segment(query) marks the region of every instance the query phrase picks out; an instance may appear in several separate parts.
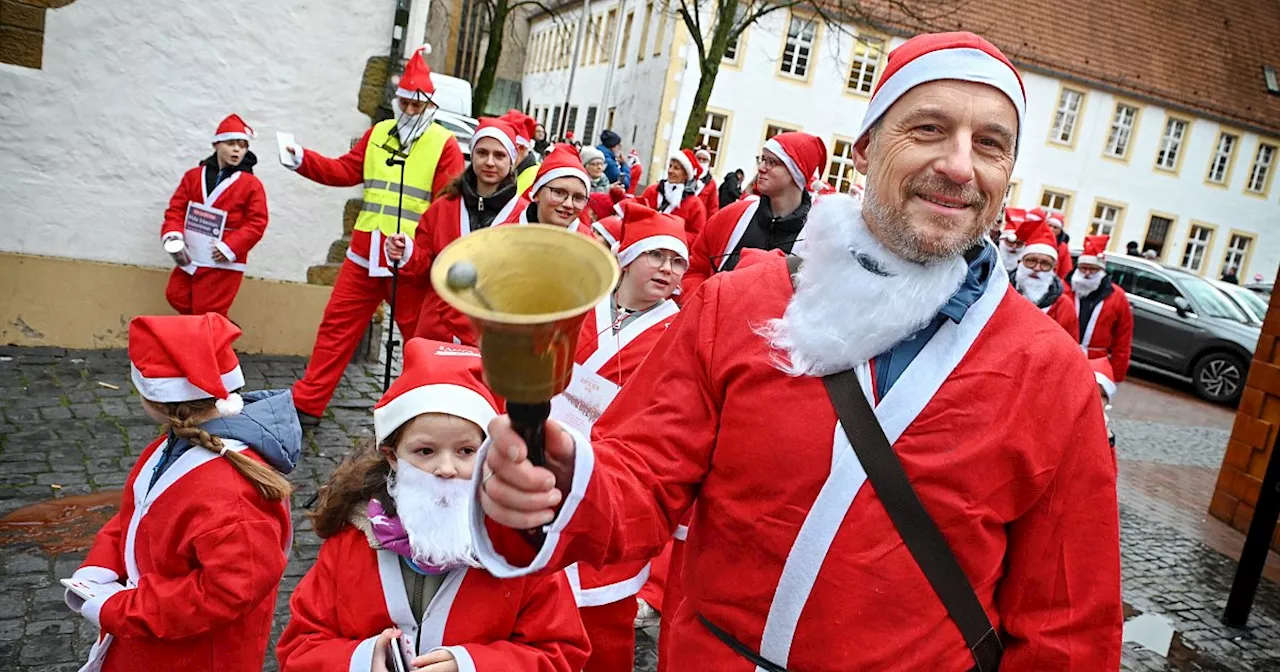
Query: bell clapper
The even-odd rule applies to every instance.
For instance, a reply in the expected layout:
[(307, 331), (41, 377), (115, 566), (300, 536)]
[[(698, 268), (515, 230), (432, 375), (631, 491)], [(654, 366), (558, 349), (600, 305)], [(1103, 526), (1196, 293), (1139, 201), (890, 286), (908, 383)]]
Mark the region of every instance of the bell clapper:
[(491, 311), (496, 310), (480, 291), (477, 286), (478, 280), (478, 272), (475, 265), (471, 261), (461, 260), (449, 266), (446, 276), (446, 285), (455, 292), (471, 291), (485, 308)]

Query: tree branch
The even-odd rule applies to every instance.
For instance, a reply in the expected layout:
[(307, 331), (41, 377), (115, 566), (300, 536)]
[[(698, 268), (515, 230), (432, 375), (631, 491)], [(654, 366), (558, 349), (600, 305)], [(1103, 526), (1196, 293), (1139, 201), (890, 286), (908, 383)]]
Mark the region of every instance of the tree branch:
[(705, 63), (706, 58), (706, 52), (703, 37), (695, 21), (691, 18), (688, 3), (684, 0), (680, 0), (680, 6), (679, 13), (690, 33), (698, 54), (699, 64)]

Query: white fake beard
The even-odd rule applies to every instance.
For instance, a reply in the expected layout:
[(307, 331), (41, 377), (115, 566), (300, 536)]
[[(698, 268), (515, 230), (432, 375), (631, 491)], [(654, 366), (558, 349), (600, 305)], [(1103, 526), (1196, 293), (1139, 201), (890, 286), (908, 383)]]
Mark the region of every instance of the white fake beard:
[[(783, 316), (754, 328), (775, 350), (774, 366), (788, 375), (822, 376), (857, 366), (884, 352), (928, 324), (959, 287), (968, 271), (962, 255), (928, 264), (905, 261), (888, 250), (868, 231), (858, 202), (844, 194), (832, 194), (814, 202), (805, 226), (805, 260), (796, 277), (796, 290)], [(885, 276), (868, 270), (857, 257), (879, 267)]]
[(1106, 274), (1100, 271), (1087, 278), (1078, 272), (1072, 275), (1072, 287), (1075, 292), (1082, 296), (1087, 296), (1098, 290), (1102, 281)]
[(401, 145), (407, 146), (420, 137), (433, 122), (435, 112), (433, 109), (429, 114), (423, 113), (415, 115), (406, 114), (401, 107), (398, 98), (392, 102), (397, 117), (396, 133)]
[(1016, 272), (1016, 284), (1019, 292), (1037, 306), (1051, 286), (1054, 276), (1053, 271), (1039, 271), (1020, 265)]
[(408, 535), (416, 564), (445, 567), (465, 564), (474, 567), (481, 566), (474, 553), (470, 525), (472, 486), (470, 479), (457, 478), (445, 479), (423, 471), (402, 459), (397, 461), (398, 468), (388, 480), (388, 491), (395, 501), (396, 512)]
[(671, 209), (680, 204), (684, 195), (685, 185), (678, 183), (673, 183), (668, 181), (664, 183), (662, 188), (666, 201)]
[(1022, 249), (1013, 249), (1008, 246), (1007, 242), (1001, 241), (998, 246), (1001, 261), (1006, 272), (1013, 272), (1017, 266), (1021, 256)]

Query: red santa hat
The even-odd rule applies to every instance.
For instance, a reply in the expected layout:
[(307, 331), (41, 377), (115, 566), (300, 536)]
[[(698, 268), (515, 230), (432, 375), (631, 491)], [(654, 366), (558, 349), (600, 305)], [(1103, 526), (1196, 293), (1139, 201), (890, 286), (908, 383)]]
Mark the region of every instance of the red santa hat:
[(515, 139), (516, 145), (527, 148), (532, 148), (534, 144), (533, 138), (535, 134), (537, 124), (535, 119), (515, 109), (511, 109), (499, 118), (508, 123), (516, 132)]
[(489, 421), (498, 415), (502, 406), (484, 382), (479, 350), (473, 347), (439, 342), (421, 338), (412, 338), (405, 344), (403, 371), (374, 407), (375, 439), (380, 445), (399, 427), (425, 413), (438, 413), (456, 416), (474, 423), (486, 434)]
[(403, 74), (398, 83), (396, 91), (396, 97), (420, 101), (429, 102), (435, 91), (430, 68), (424, 58), (432, 52), (430, 44), (425, 44), (416, 50), (406, 63)]
[(685, 170), (690, 180), (694, 179), (701, 176), (702, 168), (696, 157), (694, 150), (686, 148), (672, 155), (669, 160), (678, 162)]
[(620, 216), (614, 215), (610, 215), (595, 222), (591, 225), (591, 229), (607, 243), (611, 250), (617, 251), (622, 235), (622, 222)]
[(509, 155), (514, 164), (516, 157), (516, 141), (517, 131), (504, 119), (486, 117), (481, 119), (476, 131), (472, 136), (470, 142), (470, 149), (473, 154), (477, 143), (484, 138), (491, 138), (500, 142)]
[(1083, 245), (1083, 251), (1077, 261), (1077, 266), (1084, 264), (1088, 264), (1096, 266), (1104, 266), (1105, 251), (1109, 242), (1110, 235), (1094, 235), (1085, 237)]
[(642, 254), (655, 249), (671, 250), (687, 261), (689, 256), (685, 235), (685, 226), (681, 218), (656, 211), (636, 201), (626, 201), (621, 206), (623, 211), (621, 241), (618, 253), (619, 266), (625, 267), (634, 261)]
[(890, 52), (885, 68), (873, 91), (857, 140), (861, 140), (896, 101), (916, 86), (937, 80), (955, 80), (979, 83), (993, 87), (1007, 96), (1016, 110), (1019, 136), (1022, 129), (1026, 106), (1026, 96), (1022, 81), (1015, 67), (999, 49), (982, 37), (969, 32), (918, 34)]
[(1117, 389), (1117, 385), (1114, 381), (1114, 375), (1112, 367), (1108, 358), (1104, 357), (1089, 359), (1090, 366), (1094, 373), (1095, 380), (1098, 385), (1102, 387), (1107, 396), (1108, 400), (1114, 400)]
[(763, 149), (775, 155), (785, 165), (796, 184), (803, 190), (807, 190), (811, 180), (825, 164), (827, 157), (827, 148), (821, 138), (810, 134), (799, 132), (783, 132), (767, 140), (763, 145)]
[(597, 220), (612, 216), (614, 213), (615, 202), (609, 193), (601, 192), (589, 194), (587, 208), (596, 216)]
[(1031, 222), (1042, 222), (1047, 220), (1047, 212), (1041, 207), (1037, 207), (1026, 211), (1024, 216), (1026, 221)]
[(220, 122), (212, 139), (212, 143), (234, 140), (240, 140), (249, 141), (255, 138), (256, 134), (253, 129), (246, 124), (241, 117), (236, 114), (230, 114)]
[(586, 190), (590, 193), (590, 181), (580, 159), (578, 150), (571, 145), (560, 143), (549, 148), (538, 171), (534, 183), (530, 186), (529, 194), (535, 194), (544, 186), (551, 181), (565, 177), (574, 177), (582, 181)]
[(699, 147), (695, 152), (695, 156), (699, 161), (700, 163), (703, 162), (702, 158), (705, 154), (705, 163), (710, 163), (712, 158), (711, 152), (708, 148), (704, 147)]
[(1012, 242), (1018, 240), (1017, 229), (1022, 223), (1026, 221), (1026, 210), (1015, 208), (1005, 208), (1004, 215), (1004, 224), (1000, 238)]
[(1018, 238), (1026, 243), (1022, 254), (1039, 254), (1051, 257), (1056, 261), (1058, 256), (1057, 243), (1056, 237), (1045, 222), (1029, 222), (1018, 228)]
[(224, 416), (238, 414), (243, 408), (243, 400), (233, 391), (244, 387), (244, 376), (237, 357), (230, 345), (241, 335), (241, 330), (221, 314), (210, 313), (197, 316), (141, 316), (130, 321), (128, 346), (132, 381), (143, 398), (156, 403), (177, 403), (214, 398), (219, 413)]
[(1046, 223), (1052, 226), (1056, 225), (1060, 229), (1064, 227), (1064, 218), (1061, 212), (1051, 211), (1046, 214), (1045, 219)]

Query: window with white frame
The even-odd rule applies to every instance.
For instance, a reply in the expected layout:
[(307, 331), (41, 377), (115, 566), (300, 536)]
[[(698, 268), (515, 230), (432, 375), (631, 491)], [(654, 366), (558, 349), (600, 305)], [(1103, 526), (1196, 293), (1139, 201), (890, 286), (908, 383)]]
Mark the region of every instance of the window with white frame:
[(800, 128), (774, 123), (768, 123), (766, 127), (765, 136), (766, 141), (781, 133), (798, 131)]
[[(741, 34), (731, 37), (726, 46), (726, 50), (723, 59), (724, 62), (734, 63), (738, 63), (738, 51)], [(736, 26), (740, 24), (744, 18), (747, 8), (745, 4), (739, 3), (735, 5), (734, 21), (733, 25)]]
[(1224, 132), (1220, 132), (1218, 141), (1211, 159), (1207, 177), (1207, 181), (1217, 184), (1226, 184), (1228, 176), (1228, 172), (1235, 149), (1238, 142), (1238, 136)]
[(879, 70), (881, 61), (884, 51), (884, 42), (876, 38), (859, 36), (855, 38), (853, 55), (850, 74), (847, 84), (847, 90), (852, 93), (870, 95), (873, 90), (876, 75)]
[(1234, 269), (1239, 276), (1244, 273), (1249, 250), (1253, 241), (1252, 237), (1240, 234), (1232, 234), (1227, 246), (1223, 261), (1223, 270), (1229, 270)]
[(619, 55), (618, 68), (622, 68), (626, 65), (629, 54), (630, 39), (634, 22), (634, 11), (628, 11), (625, 18), (622, 33), (622, 43)]
[(1249, 179), (1246, 185), (1247, 191), (1255, 193), (1266, 193), (1268, 178), (1272, 170), (1277, 150), (1276, 146), (1260, 142), (1250, 171)]
[(779, 68), (782, 73), (805, 79), (809, 70), (813, 47), (816, 35), (816, 22), (808, 18), (792, 15), (790, 21), (784, 49)]
[(1117, 103), (1113, 115), (1105, 151), (1106, 155), (1113, 158), (1126, 158), (1131, 142), (1132, 134), (1137, 118), (1138, 108), (1124, 103)]
[(835, 138), (827, 172), (826, 180), (836, 191), (849, 194), (857, 183), (857, 173), (853, 157), (853, 142), (848, 140)]
[(1187, 130), (1188, 122), (1170, 116), (1166, 121), (1160, 140), (1155, 166), (1160, 169), (1172, 171), (1177, 170), (1178, 160)]
[(1056, 110), (1050, 139), (1054, 142), (1062, 144), (1072, 144), (1084, 97), (1084, 92), (1067, 88), (1062, 88)]
[(1193, 224), (1190, 229), (1185, 247), (1181, 265), (1185, 269), (1196, 272), (1201, 271), (1213, 232), (1211, 228)]
[(1088, 230), (1088, 235), (1103, 235), (1108, 236), (1112, 235), (1124, 209), (1119, 206), (1100, 202), (1095, 204), (1094, 212)]
[(646, 3), (646, 5), (640, 38), (639, 47), (637, 57), (637, 62), (641, 62), (645, 60), (649, 41), (649, 31), (654, 9), (653, 2)]
[(653, 56), (656, 57), (661, 56), (665, 45), (668, 20), (668, 10), (665, 0), (661, 0), (656, 9), (658, 13), (658, 19), (656, 39), (654, 43)]
[(1042, 194), (1040, 205), (1047, 211), (1059, 213), (1064, 215), (1070, 203), (1071, 195), (1049, 190), (1045, 190)]
[(699, 131), (699, 145), (706, 147), (711, 154), (711, 165), (714, 167), (718, 166), (718, 160), (724, 139), (727, 123), (726, 115), (708, 111), (703, 124)]

